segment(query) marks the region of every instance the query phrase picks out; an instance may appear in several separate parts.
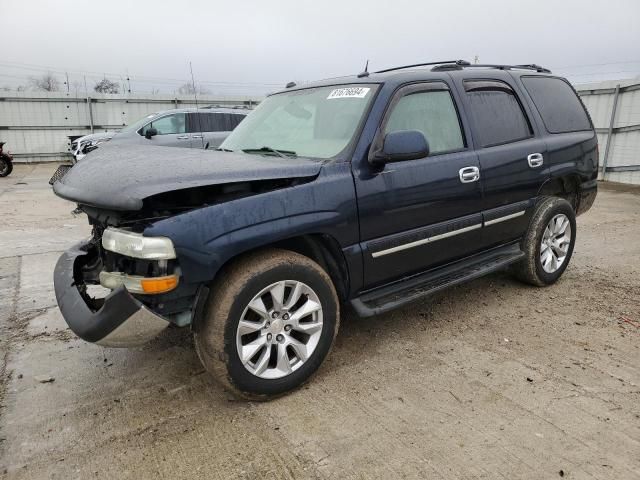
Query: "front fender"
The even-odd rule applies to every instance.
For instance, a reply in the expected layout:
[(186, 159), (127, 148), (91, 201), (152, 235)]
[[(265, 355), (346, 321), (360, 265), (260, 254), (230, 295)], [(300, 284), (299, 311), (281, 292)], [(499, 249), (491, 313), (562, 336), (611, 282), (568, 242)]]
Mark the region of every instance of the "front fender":
[(324, 166), (316, 180), (295, 186), (201, 208), (156, 222), (145, 230), (144, 234), (150, 236), (167, 236), (173, 241), (185, 281), (199, 283), (212, 280), (219, 268), (232, 258), (244, 252), (296, 236), (310, 234), (323, 234), (333, 237), (343, 249), (358, 243), (358, 228), (354, 186), (349, 166), (343, 162)]

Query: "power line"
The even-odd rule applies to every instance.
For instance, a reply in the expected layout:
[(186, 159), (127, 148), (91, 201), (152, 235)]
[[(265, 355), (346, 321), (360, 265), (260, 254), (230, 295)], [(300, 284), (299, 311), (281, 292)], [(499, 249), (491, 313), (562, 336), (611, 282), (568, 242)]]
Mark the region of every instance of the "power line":
[[(0, 61), (0, 64), (11, 68), (44, 72), (58, 73), (60, 74), (71, 73), (79, 75), (85, 75), (91, 78), (104, 78), (105, 76), (118, 77), (123, 73), (116, 73), (85, 71), (73, 69), (63, 69), (42, 65), (31, 64), (16, 62)], [(163, 77), (157, 77), (132, 74), (126, 75), (135, 81), (148, 83), (152, 82), (168, 84), (181, 84), (188, 83), (188, 79), (179, 79)], [(242, 82), (218, 81), (210, 81), (208, 80), (199, 82), (202, 84), (222, 86), (224, 85), (237, 86), (251, 86), (268, 87), (281, 86), (284, 82), (278, 83)]]

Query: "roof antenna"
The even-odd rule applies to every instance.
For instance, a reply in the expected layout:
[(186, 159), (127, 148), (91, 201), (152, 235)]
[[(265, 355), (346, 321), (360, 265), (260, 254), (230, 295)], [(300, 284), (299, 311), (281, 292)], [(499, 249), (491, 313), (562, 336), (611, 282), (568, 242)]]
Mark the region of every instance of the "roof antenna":
[(367, 77), (369, 76), (368, 67), (369, 60), (367, 59), (364, 71), (358, 74), (357, 77), (360, 78)]

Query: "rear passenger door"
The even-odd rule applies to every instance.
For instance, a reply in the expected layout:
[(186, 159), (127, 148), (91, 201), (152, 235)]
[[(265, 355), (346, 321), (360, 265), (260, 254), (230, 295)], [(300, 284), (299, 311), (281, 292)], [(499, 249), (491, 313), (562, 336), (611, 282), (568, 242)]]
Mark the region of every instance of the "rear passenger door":
[(193, 126), (192, 139), (194, 148), (209, 148), (213, 149), (219, 147), (233, 129), (243, 120), (245, 115), (222, 112), (214, 112), (200, 111), (189, 115), (193, 115)]
[(546, 159), (546, 144), (536, 131), (528, 105), (524, 103), (512, 85), (502, 80), (482, 78), (462, 80), (461, 84), (466, 111), (472, 126), (472, 131), (481, 169), (483, 196), (482, 206), (484, 225), (482, 242), (485, 248), (498, 245), (520, 237), (527, 228), (535, 197), (550, 174)]
[[(389, 162), (382, 169), (365, 163), (354, 173), (357, 193), (366, 287), (371, 288), (414, 273), (418, 273), (468, 255), (480, 248), (481, 229), (482, 223), (479, 166), (476, 154), (468, 147), (452, 93), (445, 82), (437, 81), (408, 85), (398, 90), (392, 98), (370, 149), (375, 150), (382, 145), (385, 134), (400, 130), (418, 130), (424, 134), (430, 146), (430, 155), (420, 159)], [(470, 172), (464, 177), (461, 172)]]

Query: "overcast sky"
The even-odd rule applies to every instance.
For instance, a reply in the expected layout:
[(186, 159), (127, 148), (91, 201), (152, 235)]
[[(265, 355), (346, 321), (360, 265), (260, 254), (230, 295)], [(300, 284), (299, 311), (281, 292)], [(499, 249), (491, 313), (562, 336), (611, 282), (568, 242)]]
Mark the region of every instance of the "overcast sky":
[(640, 75), (640, 0), (577, 1), (571, 0), (532, 0), (525, 2), (496, 0), (460, 1), (394, 0), (390, 2), (276, 0), (266, 1), (158, 0), (152, 1), (0, 0), (0, 85), (14, 86), (48, 69), (62, 76), (66, 70), (77, 87), (86, 75), (90, 84), (103, 75), (120, 82), (130, 75), (133, 90), (171, 92), (190, 79), (189, 64), (191, 60), (196, 80), (215, 93), (262, 93), (277, 89), (290, 80), (302, 81), (360, 72), (368, 58), (371, 70), (403, 64), (463, 58), (472, 61), (477, 54), (481, 63), (538, 63), (567, 76), (576, 83)]

